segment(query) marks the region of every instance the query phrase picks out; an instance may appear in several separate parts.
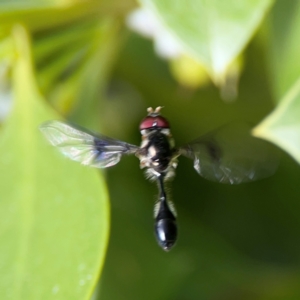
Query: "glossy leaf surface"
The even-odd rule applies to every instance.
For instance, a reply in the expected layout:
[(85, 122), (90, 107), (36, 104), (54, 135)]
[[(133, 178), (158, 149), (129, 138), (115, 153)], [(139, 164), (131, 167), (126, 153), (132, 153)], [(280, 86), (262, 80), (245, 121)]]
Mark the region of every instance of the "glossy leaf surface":
[(0, 163), (1, 167), (0, 180), (1, 197), (0, 208), (1, 235), (0, 258), (0, 299), (23, 299), (89, 299), (99, 275), (99, 271), (102, 265), (108, 240), (108, 219), (109, 221), (107, 191), (102, 178), (94, 170), (86, 168), (64, 159), (46, 142), (37, 127), (44, 121), (58, 117), (44, 102), (37, 89), (30, 59), (28, 38), (23, 28), (19, 26), (14, 29), (14, 36), (16, 47), (16, 59), (13, 71), (14, 109), (2, 133), (0, 148)]
[(213, 77), (216, 78), (223, 75), (229, 65), (243, 49), (250, 39), (273, 1), (269, 0), (249, 0), (240, 2), (235, 0), (225, 1), (220, 0), (214, 1), (198, 0), (178, 1), (165, 0), (167, 1), (153, 0), (141, 0), (141, 3), (153, 11), (157, 17), (166, 27), (169, 32), (174, 36), (185, 51), (205, 64)]
[(300, 2), (296, 0), (289, 0), (288, 2), (280, 1), (276, 2), (272, 11), (268, 24), (269, 34), (267, 43), (268, 57), (272, 87), (276, 102), (282, 101), (283, 97), (295, 83), (299, 77), (300, 62), (299, 58), (300, 48), (300, 44), (297, 39), (300, 35)]
[(300, 124), (299, 120), (300, 110), (300, 79), (287, 94), (280, 103), (274, 111), (262, 122), (253, 130), (253, 134), (258, 137), (263, 138), (274, 143), (283, 149), (288, 153), (295, 159), (300, 163)]

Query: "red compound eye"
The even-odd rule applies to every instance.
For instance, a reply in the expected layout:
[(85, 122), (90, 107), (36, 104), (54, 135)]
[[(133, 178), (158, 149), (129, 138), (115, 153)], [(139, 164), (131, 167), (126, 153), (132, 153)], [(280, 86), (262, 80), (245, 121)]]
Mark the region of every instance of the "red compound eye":
[(154, 127), (161, 128), (170, 128), (169, 123), (164, 117), (160, 116), (154, 116), (156, 117), (150, 116), (148, 116), (142, 120), (140, 124), (140, 130), (149, 129)]

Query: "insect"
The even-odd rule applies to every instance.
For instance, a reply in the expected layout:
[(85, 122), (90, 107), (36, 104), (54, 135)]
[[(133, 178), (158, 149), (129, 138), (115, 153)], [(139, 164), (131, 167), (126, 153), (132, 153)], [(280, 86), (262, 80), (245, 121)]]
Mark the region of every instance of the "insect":
[(99, 134), (92, 133), (85, 129), (58, 121), (49, 121), (41, 125), (40, 129), (53, 146), (57, 147), (67, 157), (82, 164), (98, 168), (104, 168), (112, 166), (118, 163), (124, 154), (133, 154), (139, 158), (141, 168), (145, 170), (146, 176), (151, 180), (157, 182), (159, 190), (159, 197), (154, 207), (155, 235), (159, 245), (166, 251), (170, 250), (176, 242), (178, 233), (176, 220), (177, 216), (174, 205), (168, 198), (165, 188), (165, 183), (174, 177), (180, 154), (194, 160), (194, 168), (200, 175), (209, 180), (229, 184), (238, 184), (244, 182), (250, 182), (270, 176), (275, 172), (278, 164), (278, 150), (267, 142), (252, 137), (249, 133), (250, 127), (244, 124), (235, 124), (224, 126), (189, 143), (177, 148), (171, 134), (169, 122), (160, 113), (162, 107), (158, 107), (154, 110), (148, 107), (148, 115), (140, 122), (141, 143), (140, 147)]

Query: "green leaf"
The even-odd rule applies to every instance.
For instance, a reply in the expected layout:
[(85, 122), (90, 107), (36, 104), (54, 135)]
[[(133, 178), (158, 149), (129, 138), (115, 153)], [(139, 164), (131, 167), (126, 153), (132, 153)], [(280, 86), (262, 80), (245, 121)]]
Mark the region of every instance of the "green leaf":
[(69, 1), (56, 1), (50, 0), (41, 2), (37, 1), (20, 1), (17, 5), (11, 1), (1, 1), (0, 6), (0, 18), (2, 24), (12, 24), (18, 22), (24, 23), (32, 30), (37, 30), (39, 31), (62, 25), (68, 24), (73, 21), (79, 20), (84, 17), (94, 15), (99, 9), (99, 4), (92, 0), (84, 1), (76, 1), (74, 4)]
[(0, 188), (1, 192), (0, 213), (1, 242), (0, 251), (0, 299), (26, 300), (43, 299), (89, 299), (102, 267), (108, 240), (109, 207), (106, 187), (102, 178), (95, 170), (83, 167), (60, 156), (55, 149), (47, 144), (37, 128), (43, 121), (59, 117), (44, 104), (44, 100), (37, 89), (30, 59), (30, 52), (27, 35), (24, 29), (19, 26), (13, 29), (16, 46), (16, 59), (13, 72), (14, 110), (4, 129), (0, 145)]
[(6, 12), (10, 11), (23, 10), (29, 11), (27, 10), (34, 10), (38, 8), (61, 7), (69, 6), (77, 2), (83, 1), (81, 0), (42, 0), (38, 1), (34, 0), (12, 1), (7, 1), (3, 0), (5, 1), (1, 1), (0, 6), (2, 11), (6, 11)]
[(299, 76), (300, 62), (299, 58), (300, 48), (299, 38), (300, 34), (300, 2), (296, 0), (289, 1), (277, 1), (271, 14), (269, 26), (269, 39), (267, 44), (269, 53), (268, 58), (271, 71), (270, 73), (272, 81), (272, 86), (276, 100), (279, 101), (282, 97), (295, 82)]
[(3, 59), (9, 59), (11, 58), (11, 54), (13, 51), (13, 49), (12, 42), (10, 37), (5, 37), (7, 38), (0, 39), (0, 60)]
[(70, 23), (86, 19), (98, 19), (105, 16), (112, 15), (119, 17), (125, 14), (135, 6), (134, 0), (106, 0), (102, 1), (92, 0), (24, 0), (20, 1), (0, 0), (0, 19), (2, 24), (7, 24), (9, 25), (18, 22), (26, 24), (31, 30), (40, 32), (43, 30), (49, 30), (49, 29), (70, 24)]
[(227, 1), (217, 0), (212, 1), (200, 0), (177, 1), (171, 0), (162, 1), (158, 0), (140, 0), (143, 5), (152, 10), (189, 54), (200, 61), (205, 64), (213, 78), (217, 79), (225, 73), (230, 63), (238, 56), (250, 39), (262, 20), (265, 14), (273, 2), (272, 0), (253, 0), (239, 1), (231, 0)]
[(299, 120), (300, 110), (300, 78), (296, 83), (290, 90), (277, 107), (271, 114), (256, 127), (253, 130), (253, 135), (267, 140), (274, 143), (286, 151), (300, 163), (300, 124)]
[(76, 91), (75, 98), (77, 101), (77, 106), (74, 110), (71, 116), (72, 120), (75, 120), (81, 124), (84, 124), (90, 128), (97, 129), (99, 126), (99, 115), (93, 112), (100, 112), (103, 107), (103, 102), (98, 100), (104, 97), (103, 95), (116, 60), (120, 51), (123, 40), (121, 37), (124, 32), (120, 30), (120, 23), (111, 18), (107, 18), (98, 23), (96, 35), (91, 41), (88, 56), (81, 71), (80, 85)]

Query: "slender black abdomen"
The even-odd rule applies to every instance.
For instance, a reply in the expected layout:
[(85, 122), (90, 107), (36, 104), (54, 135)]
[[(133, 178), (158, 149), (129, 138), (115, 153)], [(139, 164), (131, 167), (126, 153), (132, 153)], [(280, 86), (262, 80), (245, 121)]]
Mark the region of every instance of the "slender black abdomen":
[(177, 229), (176, 218), (174, 214), (171, 210), (169, 206), (167, 201), (163, 183), (163, 178), (161, 175), (158, 179), (160, 190), (159, 208), (157, 214), (155, 218), (155, 233), (157, 240), (159, 244), (163, 249), (167, 251), (171, 249), (174, 245), (177, 239), (177, 234), (178, 230)]

